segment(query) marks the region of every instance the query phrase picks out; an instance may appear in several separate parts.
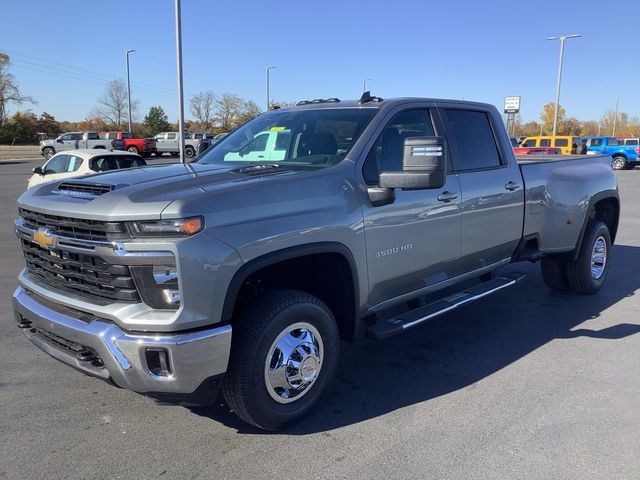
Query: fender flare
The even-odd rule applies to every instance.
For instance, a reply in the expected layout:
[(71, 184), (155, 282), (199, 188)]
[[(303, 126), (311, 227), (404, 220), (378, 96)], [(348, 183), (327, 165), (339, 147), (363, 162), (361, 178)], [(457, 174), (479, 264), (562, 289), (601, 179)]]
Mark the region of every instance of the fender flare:
[(357, 334), (357, 323), (359, 307), (359, 283), (355, 259), (347, 246), (337, 242), (320, 242), (291, 247), (271, 252), (251, 260), (240, 267), (233, 277), (227, 289), (222, 311), (222, 321), (227, 322), (231, 321), (234, 308), (239, 291), (246, 280), (250, 275), (264, 268), (289, 260), (315, 254), (328, 253), (339, 254), (347, 261), (352, 277), (354, 297), (354, 308), (353, 317), (356, 324), (354, 328)]
[[(619, 207), (620, 201), (619, 198), (619, 194), (617, 190), (606, 190), (596, 194), (590, 199), (589, 204), (577, 241), (575, 249), (569, 254), (572, 261), (576, 260), (580, 252), (580, 248), (585, 234), (588, 222), (589, 222), (591, 213), (594, 209), (595, 204), (602, 200), (609, 198), (614, 198), (617, 202)], [(612, 244), (614, 242), (619, 223), (620, 212), (620, 208), (618, 208), (617, 214), (615, 221), (615, 231), (610, 232)]]

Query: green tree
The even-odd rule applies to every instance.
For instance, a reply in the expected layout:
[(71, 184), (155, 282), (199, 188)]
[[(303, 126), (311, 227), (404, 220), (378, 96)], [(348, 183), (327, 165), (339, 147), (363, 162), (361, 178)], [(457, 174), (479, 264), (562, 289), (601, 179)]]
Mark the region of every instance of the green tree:
[(43, 112), (38, 120), (38, 133), (43, 134), (45, 138), (54, 138), (61, 133), (61, 127), (59, 123), (55, 120), (54, 116), (46, 112)]
[(148, 130), (150, 135), (154, 135), (161, 132), (166, 131), (170, 129), (170, 125), (168, 121), (168, 118), (161, 106), (152, 106), (149, 111), (147, 115), (145, 116), (143, 124)]
[[(540, 115), (540, 119), (542, 123), (543, 127), (543, 135), (551, 135), (553, 132), (553, 128), (555, 109), (555, 103), (548, 103), (544, 105), (542, 113)], [(559, 104), (558, 111), (558, 116), (557, 125), (560, 126), (565, 119), (565, 109)]]
[(5, 122), (5, 124), (0, 131), (0, 143), (5, 144), (30, 144), (35, 143), (38, 139), (38, 119), (36, 115), (30, 111), (24, 112), (17, 112)]

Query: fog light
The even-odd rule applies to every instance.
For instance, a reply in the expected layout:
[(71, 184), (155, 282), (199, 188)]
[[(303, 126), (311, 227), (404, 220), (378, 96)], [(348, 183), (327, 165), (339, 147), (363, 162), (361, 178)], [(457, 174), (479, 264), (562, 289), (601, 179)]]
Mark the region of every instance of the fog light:
[(168, 377), (172, 375), (171, 365), (170, 364), (168, 351), (163, 348), (148, 348), (145, 352), (145, 357), (149, 371), (152, 375), (162, 377)]

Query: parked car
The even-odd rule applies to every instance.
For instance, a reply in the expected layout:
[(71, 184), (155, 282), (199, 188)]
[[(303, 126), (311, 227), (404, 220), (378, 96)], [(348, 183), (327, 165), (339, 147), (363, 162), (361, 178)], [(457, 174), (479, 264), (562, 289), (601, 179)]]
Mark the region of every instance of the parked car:
[(145, 166), (146, 162), (139, 155), (117, 151), (104, 151), (92, 149), (90, 150), (70, 150), (56, 154), (47, 160), (44, 166), (33, 168), (33, 175), (28, 182), (28, 188), (45, 183), (79, 176), (120, 169)]
[(545, 155), (559, 155), (562, 153), (560, 148), (554, 147), (514, 147), (513, 151), (515, 155), (529, 155), (533, 154), (540, 155), (540, 154)]
[[(179, 132), (163, 132), (158, 134), (154, 137), (156, 141), (156, 155), (160, 156), (164, 153), (170, 153), (173, 155), (178, 155), (179, 149)], [(185, 133), (185, 158), (193, 158), (197, 153), (204, 150), (210, 145), (211, 141), (207, 139), (194, 139), (190, 138), (189, 134)], [(200, 144), (204, 142), (204, 146)]]
[[(610, 273), (610, 255), (617, 231), (620, 207), (616, 178), (608, 157), (532, 157), (516, 162), (501, 115), (495, 107), (474, 102), (412, 98), (384, 100), (364, 94), (360, 101), (318, 100), (294, 107), (269, 111), (245, 123), (188, 166), (172, 164), (109, 173), (36, 187), (21, 195), (14, 227), (27, 262), (12, 299), (16, 322), (31, 342), (51, 356), (87, 374), (166, 401), (213, 401), (220, 386), (231, 409), (249, 424), (272, 431), (306, 418), (327, 392), (338, 367), (340, 339), (382, 339), (408, 330), (447, 312), (516, 284), (522, 275), (497, 270), (513, 261), (541, 261), (542, 278), (551, 288), (595, 295)], [(236, 158), (260, 133), (287, 132), (284, 154), (279, 160), (242, 161)], [(70, 200), (72, 192), (88, 192), (83, 198)]]
[(581, 143), (579, 137), (569, 136), (528, 136), (520, 144), (521, 147), (534, 147), (538, 148), (543, 147), (555, 147), (560, 148), (563, 155), (567, 155), (580, 153), (577, 149)]
[(136, 138), (129, 132), (111, 131), (109, 132), (99, 132), (101, 138), (112, 140), (122, 140), (123, 142), (121, 150), (125, 150), (134, 153), (142, 155), (144, 158), (156, 153), (156, 142), (155, 138)]
[(624, 142), (614, 137), (604, 136), (591, 138), (587, 143), (588, 154), (597, 155), (609, 155), (612, 160), (612, 166), (615, 170), (630, 169), (635, 167), (640, 155), (640, 149), (635, 145), (624, 145)]
[(55, 154), (62, 151), (81, 149), (113, 149), (117, 146), (121, 146), (123, 143), (114, 142), (113, 140), (101, 139), (98, 132), (70, 132), (62, 134), (53, 140), (46, 140), (40, 141), (40, 152), (43, 157), (47, 159), (51, 158)]

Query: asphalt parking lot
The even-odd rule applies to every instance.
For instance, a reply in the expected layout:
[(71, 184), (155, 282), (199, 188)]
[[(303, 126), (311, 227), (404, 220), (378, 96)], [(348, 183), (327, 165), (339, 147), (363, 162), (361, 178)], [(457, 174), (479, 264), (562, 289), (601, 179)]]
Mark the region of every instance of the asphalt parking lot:
[(87, 377), (47, 356), (29, 343), (15, 326), (10, 301), (23, 260), (12, 229), (16, 198), (24, 188), (31, 169), (43, 161), (0, 161), (0, 252), (3, 266), (0, 287), (0, 478), (14, 479), (67, 478), (98, 479), (189, 478), (212, 479), (297, 478), (362, 479), (640, 479), (640, 213), (640, 169), (618, 172), (623, 209), (621, 224), (606, 285), (598, 295), (589, 297), (550, 291), (541, 280), (537, 265), (521, 263), (506, 268), (529, 274), (520, 284), (387, 341), (344, 344), (338, 376), (324, 405), (304, 423), (276, 434), (251, 430), (230, 412), (221, 398), (213, 406), (194, 408), (160, 405), (147, 398)]

